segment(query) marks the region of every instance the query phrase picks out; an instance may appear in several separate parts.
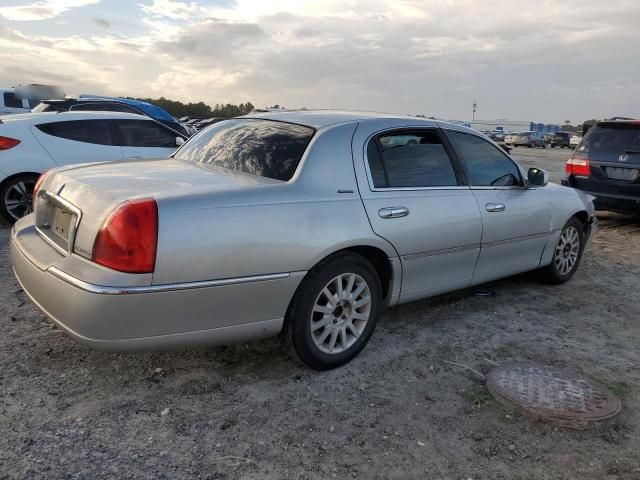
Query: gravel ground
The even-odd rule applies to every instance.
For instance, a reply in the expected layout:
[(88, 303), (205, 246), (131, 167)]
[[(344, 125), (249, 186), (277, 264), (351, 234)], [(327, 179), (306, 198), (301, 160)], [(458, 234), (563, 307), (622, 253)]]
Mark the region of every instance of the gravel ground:
[[(205, 348), (156, 353), (115, 354), (93, 351), (77, 344), (50, 324), (17, 286), (8, 261), (8, 228), (0, 227), (0, 371), (0, 478), (223, 478), (238, 479), (287, 478), (590, 479), (640, 479), (640, 334), (639, 275), (640, 219), (602, 213), (600, 231), (572, 282), (556, 287), (541, 284), (529, 273), (483, 286), (497, 294), (493, 297), (477, 296), (470, 290), (393, 308), (385, 312), (368, 347), (352, 363), (334, 371), (319, 373), (297, 366), (282, 353), (275, 339), (221, 348)], [(623, 412), (613, 421), (588, 431), (572, 431), (533, 421), (497, 404), (473, 373), (443, 361), (458, 362), (483, 372), (510, 359), (573, 367), (609, 386), (623, 401)], [(549, 169), (556, 181), (568, 151), (516, 149), (515, 156), (526, 166), (535, 165)]]

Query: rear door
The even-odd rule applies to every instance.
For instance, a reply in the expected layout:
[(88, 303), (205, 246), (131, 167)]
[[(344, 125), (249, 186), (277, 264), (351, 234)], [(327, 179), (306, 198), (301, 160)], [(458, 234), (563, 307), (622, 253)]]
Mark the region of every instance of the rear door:
[(526, 188), (519, 167), (502, 150), (481, 137), (463, 131), (445, 130), (463, 164), (472, 192), (475, 197), (482, 216), (482, 247), (474, 276), (474, 284), (536, 268), (539, 264), (541, 256), (550, 233), (551, 219), (551, 208), (545, 194), (544, 189)]
[(118, 135), (118, 142), (122, 147), (125, 159), (135, 159), (144, 158), (165, 157), (171, 155), (177, 148), (176, 140), (178, 135), (165, 127), (151, 120), (132, 120), (118, 119), (113, 121), (116, 127)]
[(591, 193), (636, 198), (640, 197), (640, 122), (601, 122), (590, 129), (574, 153), (573, 158), (589, 161), (589, 175), (573, 175), (570, 181), (571, 186)]
[(119, 146), (115, 145), (109, 120), (72, 120), (40, 124), (31, 127), (32, 133), (43, 147), (59, 165), (104, 161), (123, 160), (122, 150)]
[(408, 301), (466, 286), (470, 282), (479, 253), (481, 234), (480, 214), (473, 194), (463, 183), (460, 169), (445, 143), (438, 128), (410, 128), (383, 131), (354, 146), (354, 158), (364, 160), (368, 184), (359, 190), (374, 232), (389, 241), (400, 255), (403, 271), (400, 301)]

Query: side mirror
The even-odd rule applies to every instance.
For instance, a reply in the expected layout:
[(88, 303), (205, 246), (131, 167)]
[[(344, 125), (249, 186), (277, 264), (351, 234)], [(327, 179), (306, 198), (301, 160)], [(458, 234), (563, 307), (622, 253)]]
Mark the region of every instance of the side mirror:
[(529, 186), (547, 186), (549, 179), (549, 175), (547, 171), (541, 169), (535, 168), (529, 168), (527, 177)]
[(185, 142), (184, 138), (179, 136), (177, 136), (175, 140), (175, 142), (176, 146), (180, 146), (184, 144)]

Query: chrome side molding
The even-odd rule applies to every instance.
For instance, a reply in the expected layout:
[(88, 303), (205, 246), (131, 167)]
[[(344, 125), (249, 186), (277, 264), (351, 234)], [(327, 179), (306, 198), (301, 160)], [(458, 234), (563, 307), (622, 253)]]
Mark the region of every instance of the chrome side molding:
[(54, 266), (47, 269), (51, 274), (64, 281), (76, 287), (91, 293), (106, 295), (116, 295), (139, 294), (183, 290), (190, 289), (222, 286), (265, 281), (278, 280), (285, 279), (290, 277), (290, 273), (283, 273), (259, 275), (215, 280), (199, 281), (157, 285), (121, 287), (96, 285), (88, 282), (83, 281), (65, 272)]

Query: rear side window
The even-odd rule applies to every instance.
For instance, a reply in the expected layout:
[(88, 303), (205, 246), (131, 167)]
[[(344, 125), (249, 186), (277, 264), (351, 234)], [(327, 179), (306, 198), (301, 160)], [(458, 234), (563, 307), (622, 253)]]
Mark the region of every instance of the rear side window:
[(609, 154), (615, 156), (626, 153), (636, 154), (640, 152), (640, 124), (636, 123), (600, 123), (592, 127), (584, 138), (580, 147), (579, 151), (592, 154)]
[(109, 121), (105, 120), (77, 120), (73, 121), (66, 121), (43, 124), (36, 126), (39, 130), (46, 134), (69, 140), (102, 145), (114, 145), (111, 133)]
[(122, 140), (121, 146), (136, 147), (153, 147), (176, 148), (176, 135), (166, 129), (151, 121), (143, 120), (114, 120)]
[(14, 93), (10, 92), (3, 92), (3, 98), (4, 104), (6, 107), (13, 108), (23, 108), (22, 102), (21, 99), (17, 98), (16, 97)]
[(232, 170), (285, 181), (291, 180), (299, 162), (315, 132), (312, 128), (300, 125), (268, 120), (250, 119), (235, 119), (218, 123), (196, 135), (177, 151), (174, 157), (175, 159), (207, 164)]
[(475, 135), (454, 131), (448, 131), (447, 134), (465, 163), (470, 177), (471, 184), (475, 186), (516, 186), (521, 184), (520, 172), (516, 164), (491, 143)]
[(454, 169), (450, 159), (438, 135), (433, 130), (420, 130), (413, 132), (405, 132), (379, 135), (376, 139), (371, 140), (367, 148), (367, 157), (374, 186), (378, 188), (398, 188), (452, 186), (457, 186), (457, 181)]

